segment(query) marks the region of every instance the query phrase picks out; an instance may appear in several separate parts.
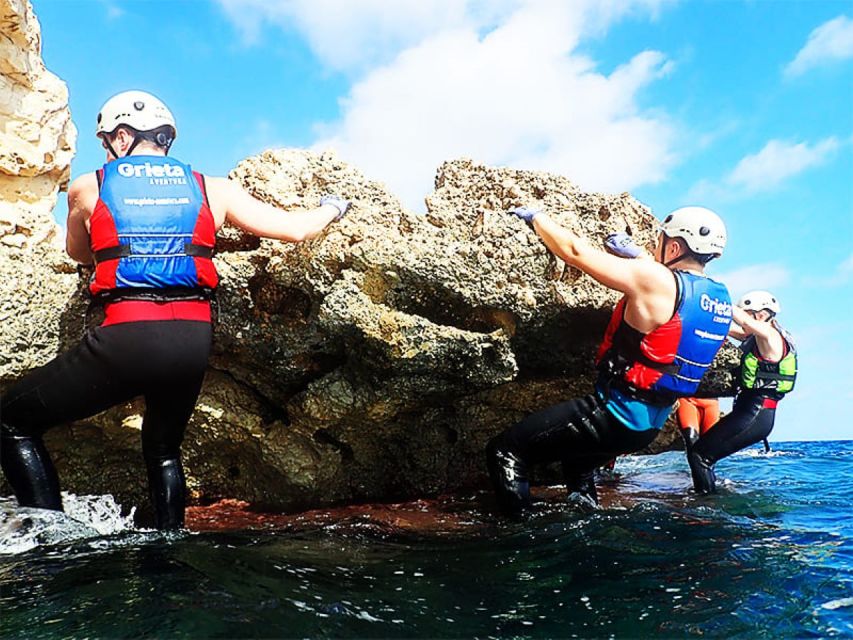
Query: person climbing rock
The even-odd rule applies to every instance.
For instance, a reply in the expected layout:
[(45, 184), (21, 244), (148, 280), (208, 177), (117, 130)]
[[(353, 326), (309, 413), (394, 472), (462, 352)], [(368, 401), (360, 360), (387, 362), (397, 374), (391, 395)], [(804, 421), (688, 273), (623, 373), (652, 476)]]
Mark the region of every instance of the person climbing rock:
[(742, 341), (738, 392), (731, 412), (725, 416), (709, 431), (698, 439), (689, 452), (688, 457), (695, 490), (702, 494), (714, 493), (716, 489), (716, 477), (713, 467), (716, 462), (734, 453), (759, 442), (765, 441), (765, 452), (770, 451), (766, 439), (773, 429), (777, 405), (784, 396), (793, 390), (797, 373), (797, 354), (792, 337), (775, 319), (781, 308), (775, 296), (767, 291), (752, 291), (743, 296), (733, 310), (734, 322), (728, 332), (732, 337)]
[(722, 254), (727, 239), (724, 223), (714, 211), (700, 207), (684, 207), (671, 212), (664, 220), (651, 259), (637, 259), (644, 251), (628, 239), (609, 237), (604, 245), (617, 256), (592, 247), (588, 242), (556, 223), (544, 212), (522, 207), (510, 212), (529, 224), (552, 253), (624, 296), (614, 310), (597, 355), (598, 378), (590, 394), (533, 413), (491, 440), (487, 446), (488, 469), (501, 509), (516, 518), (530, 511), (529, 466), (561, 460), (568, 491), (591, 503), (597, 502), (593, 471), (619, 455), (634, 452), (650, 444), (658, 434), (678, 397), (692, 395), (725, 339), (731, 322), (731, 304), (727, 287), (705, 275), (705, 264)]
[(90, 416), (141, 395), (146, 400), (141, 443), (158, 529), (181, 528), (184, 521), (185, 483), (179, 450), (199, 393), (212, 344), (211, 296), (219, 281), (212, 258), (217, 230), (227, 221), (255, 235), (296, 243), (313, 237), (346, 213), (350, 202), (335, 196), (324, 197), (318, 208), (287, 214), (250, 196), (238, 183), (222, 178), (205, 176), (168, 154), (178, 132), (172, 112), (156, 96), (140, 91), (127, 91), (109, 98), (98, 114), (96, 134), (106, 152), (106, 162), (101, 169), (74, 179), (68, 191), (67, 254), (79, 263), (95, 267), (88, 291), (104, 310), (104, 323), (88, 332), (75, 347), (11, 385), (0, 402), (0, 463), (20, 505), (62, 511), (59, 478), (41, 436), (51, 427)]

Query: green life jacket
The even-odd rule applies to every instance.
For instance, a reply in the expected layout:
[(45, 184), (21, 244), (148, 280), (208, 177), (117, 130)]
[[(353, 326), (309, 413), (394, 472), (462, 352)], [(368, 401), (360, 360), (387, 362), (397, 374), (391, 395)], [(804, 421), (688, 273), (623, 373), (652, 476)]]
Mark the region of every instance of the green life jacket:
[(793, 390), (797, 373), (797, 356), (792, 337), (780, 326), (773, 320), (773, 325), (780, 333), (784, 342), (785, 354), (780, 361), (774, 363), (763, 360), (760, 356), (755, 336), (750, 336), (740, 345), (743, 352), (740, 370), (740, 383), (742, 389), (770, 391), (779, 397)]

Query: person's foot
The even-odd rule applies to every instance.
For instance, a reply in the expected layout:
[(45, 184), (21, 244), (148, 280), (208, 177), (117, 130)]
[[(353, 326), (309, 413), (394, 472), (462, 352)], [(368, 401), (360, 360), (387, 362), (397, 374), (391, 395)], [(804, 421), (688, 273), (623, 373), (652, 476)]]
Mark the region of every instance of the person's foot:
[(523, 460), (506, 447), (500, 436), (491, 440), (487, 447), (487, 461), (491, 480), (500, 510), (514, 520), (521, 521), (528, 517), (531, 507), (529, 483), (526, 466)]

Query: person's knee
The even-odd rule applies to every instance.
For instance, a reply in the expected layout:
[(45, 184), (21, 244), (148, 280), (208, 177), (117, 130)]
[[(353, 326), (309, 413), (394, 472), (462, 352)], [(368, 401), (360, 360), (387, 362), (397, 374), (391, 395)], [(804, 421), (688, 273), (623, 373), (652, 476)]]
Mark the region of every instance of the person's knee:
[(4, 414), (4, 420), (0, 424), (0, 436), (4, 439), (31, 438), (37, 438), (42, 435), (40, 431), (31, 427), (31, 426), (18, 423), (13, 424), (6, 420), (6, 416)]
[(159, 437), (154, 437), (143, 432), (142, 443), (142, 447), (143, 455), (146, 460), (166, 460), (175, 459), (180, 457), (180, 443), (173, 442)]

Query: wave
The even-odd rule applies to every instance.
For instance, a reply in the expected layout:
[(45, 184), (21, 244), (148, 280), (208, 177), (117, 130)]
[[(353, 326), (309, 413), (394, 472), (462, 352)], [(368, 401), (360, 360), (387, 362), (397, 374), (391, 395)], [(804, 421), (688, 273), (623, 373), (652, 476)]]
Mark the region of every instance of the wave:
[(134, 508), (123, 517), (121, 507), (111, 495), (90, 495), (78, 496), (63, 491), (64, 512), (18, 506), (14, 498), (0, 498), (0, 554), (11, 555), (23, 553), (39, 546), (62, 544), (135, 530), (133, 524)]

